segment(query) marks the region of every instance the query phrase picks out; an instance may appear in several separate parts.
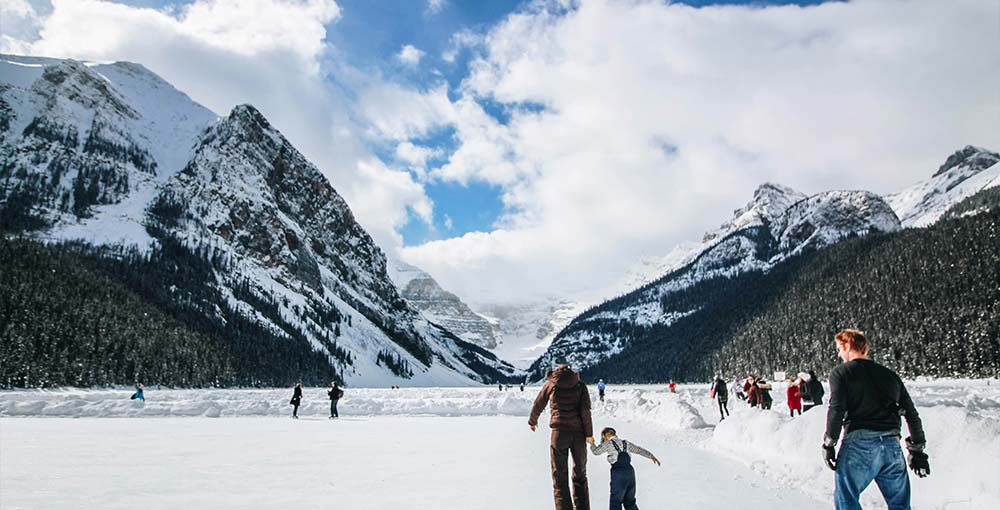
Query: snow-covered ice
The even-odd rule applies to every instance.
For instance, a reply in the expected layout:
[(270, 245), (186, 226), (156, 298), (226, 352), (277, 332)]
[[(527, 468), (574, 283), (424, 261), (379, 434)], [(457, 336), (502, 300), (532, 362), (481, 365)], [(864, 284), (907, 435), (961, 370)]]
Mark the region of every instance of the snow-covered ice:
[[(0, 392), (0, 508), (164, 508), (185, 505), (194, 508), (242, 508), (305, 507), (492, 509), (552, 507), (546, 427), (530, 433), (525, 419), (538, 387), (499, 392), (496, 387), (464, 388), (349, 389), (340, 404), (341, 420), (327, 420), (328, 406), (323, 388), (307, 388), (299, 420), (288, 419), (291, 389), (201, 390), (146, 390), (146, 403), (128, 400), (131, 390), (28, 390)], [(819, 459), (825, 409), (820, 407), (795, 418), (788, 418), (782, 391), (776, 384), (774, 408), (768, 412), (748, 409), (742, 402), (731, 401), (733, 416), (720, 424), (706, 385), (681, 385), (675, 395), (658, 386), (609, 387), (607, 403), (594, 402), (594, 427), (615, 426), (622, 436), (654, 451), (665, 464), (660, 468), (637, 458), (639, 505), (648, 508), (830, 508), (834, 478)], [(907, 382), (927, 429), (932, 472), (928, 479), (913, 479), (914, 509), (994, 509), (1000, 507), (1000, 381), (975, 380)], [(609, 468), (602, 457), (590, 457), (589, 469), (592, 505), (606, 505)], [(864, 496), (865, 508), (885, 508), (873, 486)]]

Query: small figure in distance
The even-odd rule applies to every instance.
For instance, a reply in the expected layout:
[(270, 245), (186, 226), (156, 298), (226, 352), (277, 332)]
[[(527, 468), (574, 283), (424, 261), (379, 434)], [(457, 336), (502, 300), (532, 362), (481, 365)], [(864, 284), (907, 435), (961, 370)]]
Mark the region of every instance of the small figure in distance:
[(605, 399), (605, 395), (606, 385), (602, 378), (598, 380), (597, 386), (599, 394), (599, 399), (602, 403)]
[(601, 432), (602, 441), (600, 445), (595, 445), (592, 437), (588, 439), (592, 453), (596, 455), (607, 454), (607, 459), (611, 466), (610, 489), (610, 506), (612, 510), (619, 509), (623, 507), (627, 510), (638, 510), (636, 502), (636, 481), (635, 472), (631, 462), (631, 454), (636, 454), (651, 459), (657, 466), (661, 464), (657, 457), (647, 450), (628, 441), (618, 438), (614, 428), (606, 427)]
[(132, 401), (137, 399), (143, 402), (145, 401), (144, 394), (144, 386), (140, 383), (135, 386), (136, 390), (130, 398)]
[(727, 404), (728, 402), (728, 386), (720, 374), (715, 381), (710, 391), (710, 396), (717, 400), (720, 413), (720, 421), (724, 420), (726, 416), (730, 414)]
[(298, 419), (297, 412), (302, 400), (302, 382), (297, 383), (293, 391), (293, 395), (290, 401), (290, 404), (293, 405), (293, 413), (292, 417), (295, 419)]
[(790, 416), (794, 417), (797, 410), (800, 416), (802, 412), (802, 400), (800, 392), (800, 387), (801, 379), (794, 379), (789, 376), (786, 381), (787, 383), (786, 395), (787, 405), (790, 410)]
[(668, 388), (669, 392), (674, 393), (676, 393), (676, 384), (672, 379), (669, 383)]
[(336, 382), (331, 382), (331, 389), (327, 392), (331, 403), (330, 406), (330, 419), (340, 418), (337, 407), (339, 399), (342, 398), (344, 393), (342, 389), (338, 386)]

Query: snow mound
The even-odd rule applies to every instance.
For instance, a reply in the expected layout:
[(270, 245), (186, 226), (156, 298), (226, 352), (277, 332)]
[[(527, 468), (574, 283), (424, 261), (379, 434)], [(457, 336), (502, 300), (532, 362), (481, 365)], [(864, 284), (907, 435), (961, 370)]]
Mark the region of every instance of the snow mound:
[[(957, 509), (980, 510), (1000, 508), (1000, 415), (1000, 406), (995, 389), (984, 384), (973, 391), (966, 385), (949, 385), (938, 382), (908, 383), (908, 387), (920, 412), (928, 440), (927, 451), (930, 457), (931, 476), (922, 480), (912, 476), (913, 508), (952, 510)], [(834, 475), (821, 461), (820, 443), (825, 426), (826, 406), (817, 407), (799, 417), (789, 418), (784, 401), (778, 402), (779, 391), (775, 391), (774, 411), (767, 412), (751, 409), (739, 402), (731, 403), (732, 415), (717, 425), (707, 449), (729, 456), (745, 464), (753, 470), (783, 485), (797, 488), (816, 498), (827, 500), (832, 498)], [(861, 502), (864, 508), (885, 508), (884, 502), (873, 483), (863, 495)], [(904, 424), (903, 436), (909, 435)]]

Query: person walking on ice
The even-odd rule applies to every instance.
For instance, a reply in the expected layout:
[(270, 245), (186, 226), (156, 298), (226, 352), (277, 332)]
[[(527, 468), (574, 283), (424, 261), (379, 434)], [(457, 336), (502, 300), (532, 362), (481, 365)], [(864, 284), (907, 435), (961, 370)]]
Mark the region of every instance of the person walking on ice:
[(717, 400), (720, 413), (720, 421), (725, 419), (726, 415), (730, 414), (727, 406), (728, 400), (728, 388), (726, 382), (720, 375), (715, 381), (710, 391), (710, 396)]
[[(834, 501), (836, 510), (861, 510), (859, 499), (864, 490), (875, 480), (889, 510), (910, 510), (911, 488), (906, 468), (907, 464), (917, 476), (923, 478), (930, 474), (928, 456), (924, 451), (926, 440), (919, 415), (901, 379), (891, 370), (869, 359), (870, 344), (862, 331), (847, 328), (835, 336), (837, 354), (844, 361), (829, 374), (830, 394), (825, 435), (822, 444), (825, 462), (835, 473)], [(905, 442), (909, 455), (905, 461), (900, 447), (901, 417), (905, 417), (910, 435)], [(846, 432), (838, 454), (834, 450), (842, 430)]]
[(330, 419), (340, 418), (337, 407), (339, 399), (342, 398), (344, 393), (342, 389), (338, 386), (336, 382), (331, 382), (331, 389), (327, 392), (331, 403), (330, 406)]
[(298, 418), (297, 413), (299, 407), (301, 403), (303, 392), (302, 387), (302, 383), (297, 383), (293, 391), (293, 395), (290, 401), (290, 404), (293, 405), (293, 413), (292, 417), (296, 419)]
[(606, 427), (601, 432), (602, 441), (600, 445), (595, 445), (592, 438), (588, 440), (592, 453), (596, 455), (606, 454), (608, 461), (611, 465), (610, 492), (610, 510), (617, 510), (623, 507), (627, 510), (639, 510), (636, 501), (636, 483), (635, 472), (631, 462), (631, 454), (636, 454), (650, 459), (658, 466), (662, 465), (657, 457), (647, 450), (628, 441), (618, 438), (614, 428)]
[(605, 399), (605, 395), (606, 385), (602, 378), (598, 380), (597, 386), (599, 394), (599, 399), (602, 403)]

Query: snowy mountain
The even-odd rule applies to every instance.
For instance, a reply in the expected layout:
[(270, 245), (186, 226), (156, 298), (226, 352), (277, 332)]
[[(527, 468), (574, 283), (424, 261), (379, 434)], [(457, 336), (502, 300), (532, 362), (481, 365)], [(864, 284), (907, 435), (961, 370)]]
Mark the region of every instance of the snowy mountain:
[(969, 145), (949, 156), (933, 176), (901, 191), (886, 196), (886, 200), (892, 207), (905, 227), (924, 227), (934, 223), (951, 207), (977, 192), (1000, 185), (1000, 154)]
[[(554, 340), (544, 355), (531, 366), (532, 374), (537, 376), (556, 363), (564, 361), (581, 368), (591, 366), (622, 352), (629, 344), (629, 335), (623, 329), (667, 327), (679, 320), (698, 311), (701, 305), (696, 302), (680, 309), (664, 304), (698, 283), (723, 278), (730, 278), (753, 271), (768, 271), (788, 258), (807, 250), (821, 249), (848, 237), (875, 232), (890, 232), (900, 229), (899, 220), (886, 202), (878, 195), (862, 191), (831, 191), (794, 201), (798, 193), (787, 188), (766, 184), (756, 190), (753, 200), (745, 207), (735, 211), (734, 218), (705, 236), (705, 241), (688, 255), (690, 261), (661, 278), (617, 299), (594, 308), (577, 317)], [(614, 302), (622, 302), (624, 306), (615, 306)]]
[(497, 330), (498, 344), (492, 351), (505, 360), (520, 368), (526, 368), (545, 352), (552, 340), (570, 321), (584, 310), (585, 306), (570, 300), (553, 299), (513, 304), (509, 303), (478, 303), (474, 305), (478, 313), (488, 318)]
[(481, 315), (475, 312), (457, 296), (443, 289), (431, 275), (416, 267), (400, 261), (390, 261), (390, 276), (400, 291), (401, 296), (413, 307), (431, 321), (444, 327), (449, 331), (466, 341), (487, 349), (495, 349), (498, 344), (498, 335), (494, 324)]
[(0, 217), (4, 231), (27, 231), (48, 239), (82, 238), (94, 243), (125, 243), (150, 246), (177, 241), (199, 253), (226, 260), (210, 285), (247, 318), (290, 338), (306, 339), (312, 351), (324, 353), (346, 382), (357, 385), (387, 385), (395, 381), (421, 385), (459, 385), (491, 381), (511, 375), (514, 369), (483, 349), (465, 342), (424, 318), (404, 301), (388, 277), (385, 255), (354, 218), (348, 206), (314, 165), (308, 162), (252, 105), (239, 105), (222, 120), (144, 68), (131, 63), (92, 64), (63, 60), (3, 56), (0, 79), (0, 161)]

